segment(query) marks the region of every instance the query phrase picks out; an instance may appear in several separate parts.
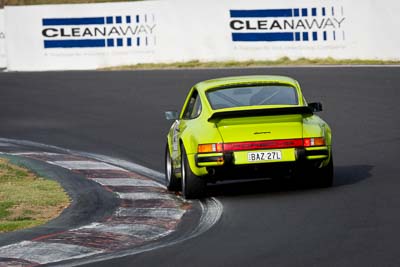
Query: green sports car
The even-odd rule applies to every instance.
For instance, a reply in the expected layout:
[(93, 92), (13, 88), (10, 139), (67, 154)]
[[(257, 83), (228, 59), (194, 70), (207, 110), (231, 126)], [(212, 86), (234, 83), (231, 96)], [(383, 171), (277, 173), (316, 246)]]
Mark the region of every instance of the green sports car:
[(331, 145), (331, 130), (327, 123), (313, 113), (323, 110), (320, 103), (307, 104), (298, 82), (292, 78), (280, 76), (242, 76), (240, 77), (229, 77), (204, 81), (197, 84), (191, 89), (180, 113), (173, 111), (166, 112), (166, 118), (174, 121), (168, 133), (165, 157), (165, 172), (167, 188), (172, 191), (181, 191), (186, 199), (200, 198), (205, 195), (207, 183), (231, 179), (289, 177), (306, 181), (312, 181), (315, 185), (327, 187), (333, 184), (333, 163)]

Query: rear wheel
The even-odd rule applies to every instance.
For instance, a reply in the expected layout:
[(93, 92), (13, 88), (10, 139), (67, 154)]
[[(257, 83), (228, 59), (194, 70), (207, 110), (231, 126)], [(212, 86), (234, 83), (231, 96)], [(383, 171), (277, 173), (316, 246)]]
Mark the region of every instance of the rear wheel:
[(296, 186), (305, 187), (331, 187), (333, 184), (333, 178), (334, 174), (333, 169), (333, 161), (332, 156), (328, 164), (322, 168), (318, 168), (312, 164), (300, 164), (295, 170), (294, 179)]
[(181, 182), (174, 174), (173, 168), (172, 161), (169, 149), (168, 144), (166, 145), (165, 158), (165, 176), (167, 189), (171, 191), (180, 191), (181, 189)]
[(334, 171), (332, 155), (329, 162), (326, 166), (316, 170), (313, 177), (314, 181), (314, 184), (319, 187), (331, 187), (333, 184)]
[(182, 182), (182, 192), (183, 196), (187, 199), (191, 199), (200, 198), (204, 197), (206, 190), (206, 182), (202, 179), (194, 174), (191, 170), (188, 162), (187, 155), (185, 149), (183, 145), (181, 145), (181, 160)]

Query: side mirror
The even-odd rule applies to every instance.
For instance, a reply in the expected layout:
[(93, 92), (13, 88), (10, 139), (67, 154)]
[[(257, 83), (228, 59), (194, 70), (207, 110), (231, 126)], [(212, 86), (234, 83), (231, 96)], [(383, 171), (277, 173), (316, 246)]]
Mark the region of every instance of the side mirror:
[(322, 105), (320, 102), (317, 102), (313, 103), (309, 103), (308, 106), (313, 112), (321, 112), (323, 110)]
[(179, 115), (177, 111), (166, 111), (165, 114), (165, 118), (168, 120), (177, 120), (179, 117)]

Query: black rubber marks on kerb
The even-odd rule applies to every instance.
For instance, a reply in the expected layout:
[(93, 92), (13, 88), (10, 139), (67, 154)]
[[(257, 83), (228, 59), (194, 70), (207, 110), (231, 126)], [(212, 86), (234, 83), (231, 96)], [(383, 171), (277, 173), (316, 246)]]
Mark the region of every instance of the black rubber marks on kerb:
[(186, 212), (192, 208), (192, 204), (184, 201), (180, 198), (167, 192), (164, 186), (138, 173), (107, 163), (83, 156), (64, 153), (25, 151), (18, 151), (19, 147), (15, 146), (14, 151), (9, 147), (5, 150), (9, 154), (21, 156), (46, 162), (72, 171), (100, 184), (107, 190), (115, 193), (120, 200), (120, 204), (110, 217), (81, 227), (47, 235), (1, 247), (0, 248), (0, 266), (32, 266), (102, 255), (110, 254), (145, 245), (173, 233), (177, 228)]

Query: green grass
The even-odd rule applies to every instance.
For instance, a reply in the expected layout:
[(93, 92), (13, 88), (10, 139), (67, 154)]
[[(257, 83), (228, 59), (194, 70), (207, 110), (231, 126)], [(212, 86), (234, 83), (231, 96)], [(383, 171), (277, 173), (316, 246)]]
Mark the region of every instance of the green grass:
[(331, 58), (317, 59), (312, 59), (302, 58), (294, 60), (287, 57), (283, 57), (277, 60), (262, 60), (256, 61), (252, 60), (246, 61), (229, 61), (217, 62), (219, 61), (202, 62), (197, 60), (193, 61), (169, 63), (153, 64), (154, 63), (144, 64), (128, 65), (122, 66), (103, 68), (99, 70), (123, 70), (146, 69), (168, 69), (172, 68), (176, 69), (183, 68), (218, 68), (241, 67), (254, 67), (277, 66), (290, 66), (313, 65), (395, 65), (400, 64), (400, 61), (390, 61), (376, 60), (372, 59), (370, 60), (348, 59), (339, 60)]
[(5, 232), (32, 227), (43, 224), (59, 215), (64, 208), (68, 206), (70, 201), (68, 196), (57, 182), (38, 177), (28, 170), (11, 164), (6, 160), (0, 158), (0, 232)]
[(0, 202), (0, 219), (1, 221), (4, 217), (5, 218), (10, 215), (10, 211), (7, 210), (13, 206), (13, 202), (5, 201), (4, 202)]

